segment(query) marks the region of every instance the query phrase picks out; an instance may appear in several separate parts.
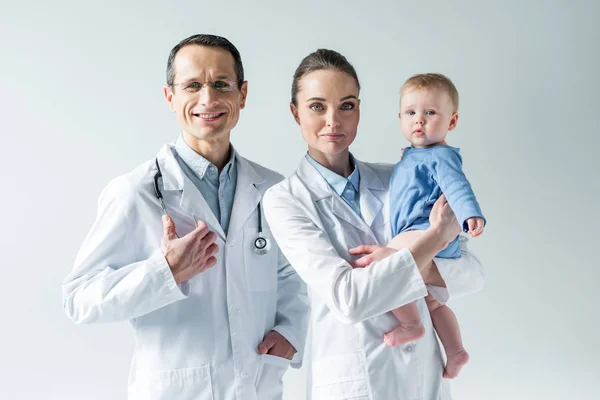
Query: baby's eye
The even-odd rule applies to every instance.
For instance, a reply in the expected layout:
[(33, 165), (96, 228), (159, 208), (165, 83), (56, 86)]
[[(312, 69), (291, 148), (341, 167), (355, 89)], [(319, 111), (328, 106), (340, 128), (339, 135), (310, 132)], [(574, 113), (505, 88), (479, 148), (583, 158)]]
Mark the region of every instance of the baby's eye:
[(350, 103), (344, 103), (341, 105), (341, 109), (345, 111), (349, 111), (354, 109), (354, 107), (355, 107), (353, 103), (349, 102)]
[(411, 116), (416, 114), (415, 113), (415, 112), (411, 110), (405, 112), (406, 114)]
[(437, 113), (433, 110), (429, 110), (425, 113), (428, 115), (434, 115)]
[(319, 111), (323, 110), (323, 106), (319, 103), (314, 103), (310, 105), (309, 108), (314, 111)]

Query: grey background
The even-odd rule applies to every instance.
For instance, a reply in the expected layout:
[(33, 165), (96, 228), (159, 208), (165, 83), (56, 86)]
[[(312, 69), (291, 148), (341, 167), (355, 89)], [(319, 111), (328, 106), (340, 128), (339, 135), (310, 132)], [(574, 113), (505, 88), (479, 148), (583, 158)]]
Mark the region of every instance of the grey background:
[[(599, 398), (597, 297), (594, 291), (600, 277), (595, 255), (599, 234), (598, 196), (599, 60), (598, 1), (360, 1), (244, 2), (156, 1), (152, 2), (2, 1), (0, 9), (0, 126), (2, 149), (0, 158), (2, 277), (0, 295), (0, 399), (124, 399), (134, 335), (127, 323), (75, 327), (62, 313), (60, 286), (95, 215), (97, 196), (109, 179), (154, 156), (162, 143), (176, 139), (178, 127), (162, 96), (166, 58), (173, 44), (198, 31), (227, 36), (242, 53), (249, 84), (248, 104), (233, 135), (233, 143), (243, 155), (288, 175), (294, 170), (306, 148), (288, 109), (290, 83), (295, 67), (305, 55), (319, 47), (335, 48), (353, 61), (362, 82), (362, 115), (358, 137), (350, 150), (361, 160), (395, 162), (404, 143), (397, 118), (399, 86), (413, 73), (438, 71), (452, 77), (461, 95), (459, 127), (448, 136), (449, 143), (462, 149), (465, 169), (475, 189), (489, 223), (483, 236), (470, 242), (486, 268), (487, 280), (484, 292), (452, 302), (472, 361), (451, 385), (455, 399), (534, 399)], [(305, 370), (291, 370), (286, 376), (286, 399), (304, 399)]]

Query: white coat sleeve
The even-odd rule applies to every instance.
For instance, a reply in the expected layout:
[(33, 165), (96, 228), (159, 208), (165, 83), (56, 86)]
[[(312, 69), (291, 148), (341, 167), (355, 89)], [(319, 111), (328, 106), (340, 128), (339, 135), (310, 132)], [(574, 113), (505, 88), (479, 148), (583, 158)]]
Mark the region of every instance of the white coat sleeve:
[(438, 302), (445, 303), (451, 298), (459, 297), (465, 295), (474, 293), (480, 290), (484, 284), (484, 274), (482, 266), (480, 262), (477, 258), (468, 248), (468, 237), (464, 234), (459, 235), (460, 250), (461, 254), (459, 258), (450, 259), (448, 258), (434, 258), (434, 261), (440, 274), (446, 285), (446, 288), (431, 286), (426, 287)]
[(383, 260), (372, 264), (368, 268), (353, 269), (346, 260), (339, 255), (331, 243), (327, 234), (312, 221), (307, 211), (292, 195), (278, 184), (267, 191), (264, 198), (265, 215), (274, 236), (283, 253), (300, 276), (316, 295), (320, 296), (330, 310), (342, 323), (353, 324), (384, 313), (428, 295), (426, 288), (412, 255), (407, 249), (401, 250)]
[(158, 245), (154, 252), (149, 251), (142, 260), (140, 255), (147, 243), (136, 243), (141, 234), (136, 233), (135, 224), (143, 224), (135, 214), (135, 194), (126, 178), (116, 178), (104, 189), (98, 201), (98, 211), (96, 219), (77, 255), (73, 269), (62, 284), (63, 308), (68, 317), (76, 323), (88, 323), (130, 320), (158, 309), (168, 304), (186, 297), (177, 285), (167, 263)]
[(309, 312), (307, 289), (305, 284), (282, 253), (278, 250), (278, 274), (277, 293), (278, 297), (275, 326), (273, 329), (285, 337), (296, 350), (291, 366), (297, 368), (301, 367), (308, 326)]

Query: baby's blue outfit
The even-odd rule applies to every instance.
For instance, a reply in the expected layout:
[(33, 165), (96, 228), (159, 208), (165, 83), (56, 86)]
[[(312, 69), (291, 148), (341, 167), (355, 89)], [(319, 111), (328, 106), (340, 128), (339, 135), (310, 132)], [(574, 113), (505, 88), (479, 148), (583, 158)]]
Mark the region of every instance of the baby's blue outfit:
[[(479, 217), (484, 218), (471, 186), (462, 170), (462, 158), (460, 154), (460, 149), (448, 146), (441, 145), (428, 148), (417, 148), (409, 147), (405, 149), (402, 159), (395, 167), (390, 180), (390, 213), (393, 236), (408, 230), (426, 230), (429, 226), (429, 215), (436, 200), (444, 193), (448, 202), (465, 232), (469, 230), (466, 221), (470, 217)], [(460, 258), (460, 246), (458, 237), (435, 257), (446, 258)]]

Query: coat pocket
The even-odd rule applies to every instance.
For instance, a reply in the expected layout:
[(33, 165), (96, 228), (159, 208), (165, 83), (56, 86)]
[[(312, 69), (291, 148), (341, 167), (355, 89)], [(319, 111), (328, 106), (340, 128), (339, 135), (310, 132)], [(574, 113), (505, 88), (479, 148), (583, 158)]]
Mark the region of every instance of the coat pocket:
[(261, 356), (260, 365), (257, 376), (256, 383), (258, 398), (262, 400), (278, 400), (282, 398), (283, 386), (282, 378), (290, 365), (291, 361), (281, 357), (266, 354)]
[(205, 365), (200, 367), (164, 370), (154, 370), (136, 371), (134, 382), (131, 383), (129, 391), (129, 400), (213, 400), (213, 394), (210, 365)]
[(312, 396), (313, 400), (335, 400), (354, 399), (358, 400), (369, 399), (369, 391), (367, 379), (366, 368), (362, 352), (351, 353), (325, 357), (315, 360), (312, 365)]

